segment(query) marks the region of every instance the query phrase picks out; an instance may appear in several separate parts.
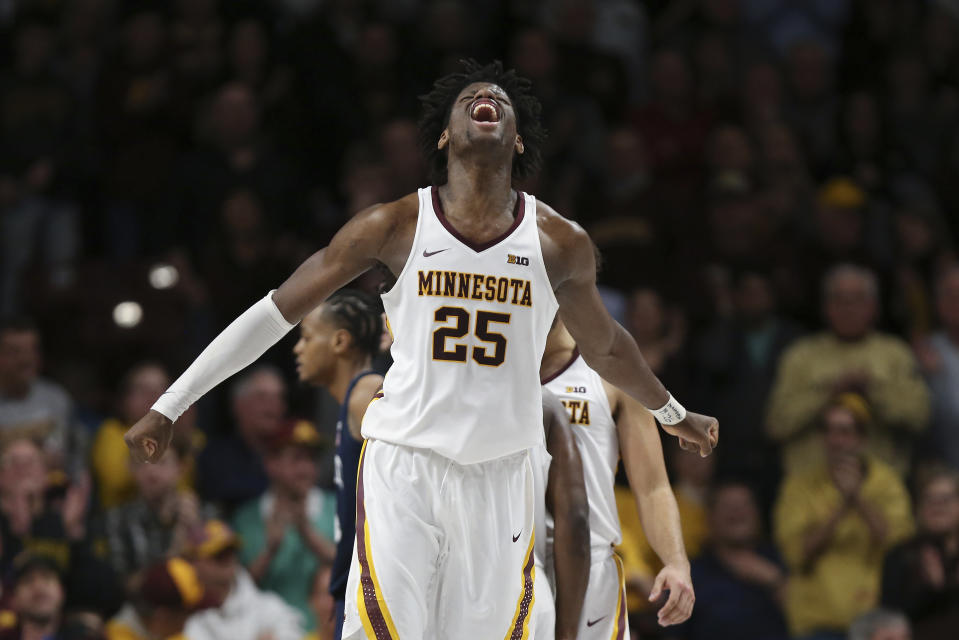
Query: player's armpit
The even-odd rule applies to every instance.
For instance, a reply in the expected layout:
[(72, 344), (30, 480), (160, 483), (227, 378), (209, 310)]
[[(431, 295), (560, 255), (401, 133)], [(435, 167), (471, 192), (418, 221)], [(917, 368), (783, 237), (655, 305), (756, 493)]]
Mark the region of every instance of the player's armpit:
[(406, 261), (414, 230), (407, 228), (411, 217), (415, 226), (415, 215), (418, 206), (416, 193), (391, 203), (374, 205), (358, 213), (339, 230), (326, 248), (318, 251), (300, 265), (296, 270), (278, 289), (273, 296), (274, 303), (287, 321), (295, 323), (326, 299), (331, 294), (371, 268), (378, 262), (382, 262), (396, 272)]
[(546, 499), (548, 508), (554, 519), (554, 564), (556, 579), (556, 637), (575, 637), (589, 580), (590, 558), (589, 508), (580, 455), (570, 428), (568, 414), (557, 398), (544, 388), (543, 392), (544, 418), (547, 435), (547, 448), (552, 458), (547, 485)]

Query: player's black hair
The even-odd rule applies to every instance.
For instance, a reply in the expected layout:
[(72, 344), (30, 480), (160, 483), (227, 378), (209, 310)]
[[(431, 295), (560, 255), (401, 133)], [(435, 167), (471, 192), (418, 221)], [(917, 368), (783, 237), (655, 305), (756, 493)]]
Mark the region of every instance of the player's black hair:
[(419, 141), (433, 182), (438, 185), (447, 182), (447, 150), (437, 149), (437, 143), (443, 131), (447, 126), (454, 101), (461, 91), (469, 85), (477, 82), (487, 82), (495, 84), (504, 90), (511, 100), (516, 116), (517, 132), (523, 138), (524, 154), (514, 154), (512, 166), (512, 176), (517, 179), (531, 175), (539, 169), (542, 159), (542, 149), (547, 133), (540, 120), (541, 104), (531, 91), (531, 81), (516, 74), (514, 69), (505, 70), (500, 60), (484, 65), (473, 59), (461, 60), (464, 70), (448, 74), (436, 80), (431, 91), (418, 97), (423, 107), (419, 125)]
[(382, 331), (382, 308), (379, 298), (364, 291), (353, 289), (341, 289), (328, 298), (323, 304), (323, 314), (339, 327), (347, 331), (352, 337), (356, 348), (361, 352), (374, 358), (378, 353)]

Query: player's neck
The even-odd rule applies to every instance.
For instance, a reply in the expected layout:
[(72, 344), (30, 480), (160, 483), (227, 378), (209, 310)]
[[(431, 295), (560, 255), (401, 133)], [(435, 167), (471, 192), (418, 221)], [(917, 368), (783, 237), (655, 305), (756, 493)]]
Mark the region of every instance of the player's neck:
[(447, 219), (477, 223), (498, 219), (506, 211), (511, 211), (512, 197), (512, 180), (510, 164), (498, 162), (494, 164), (477, 163), (451, 159), (448, 168), (448, 179), (446, 185), (440, 188), (440, 192), (443, 197), (444, 212)]
[(332, 381), (327, 387), (330, 393), (339, 404), (343, 403), (345, 399), (347, 390), (351, 381), (360, 373), (372, 369), (372, 363), (369, 357), (359, 359), (342, 361), (337, 368)]

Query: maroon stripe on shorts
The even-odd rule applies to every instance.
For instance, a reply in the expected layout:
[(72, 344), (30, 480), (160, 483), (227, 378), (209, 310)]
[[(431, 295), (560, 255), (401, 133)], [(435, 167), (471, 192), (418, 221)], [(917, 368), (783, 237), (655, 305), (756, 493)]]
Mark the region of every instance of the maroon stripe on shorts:
[(366, 453), (364, 449), (358, 472), (358, 477), (356, 495), (357, 505), (356, 528), (357, 544), (356, 542), (357, 555), (361, 570), (360, 582), (366, 609), (376, 640), (393, 640), (379, 604), (366, 550), (366, 534), (365, 529), (366, 519), (364, 497), (363, 475)]
[(620, 604), (619, 602), (618, 619), (617, 625), (618, 631), (616, 640), (624, 640), (625, 636), (626, 621), (627, 597), (624, 583), (621, 587)]
[(529, 556), (523, 570), (524, 579), (523, 596), (520, 602), (517, 618), (509, 640), (521, 640), (523, 635), (524, 626), (529, 613), (529, 609), (533, 599), (533, 584), (532, 571), (534, 563), (534, 554), (531, 546)]

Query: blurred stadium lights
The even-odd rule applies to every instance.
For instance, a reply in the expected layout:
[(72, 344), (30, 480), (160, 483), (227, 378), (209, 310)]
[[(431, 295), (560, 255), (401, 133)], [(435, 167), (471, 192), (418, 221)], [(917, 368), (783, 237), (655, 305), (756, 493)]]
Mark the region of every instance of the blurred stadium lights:
[(179, 279), (179, 274), (177, 268), (169, 264), (160, 263), (152, 266), (149, 271), (148, 278), (150, 284), (153, 288), (162, 290), (170, 288), (176, 285)]
[(143, 310), (140, 304), (134, 301), (125, 301), (117, 304), (113, 310), (113, 320), (119, 327), (127, 329), (136, 327), (141, 321), (143, 317)]

